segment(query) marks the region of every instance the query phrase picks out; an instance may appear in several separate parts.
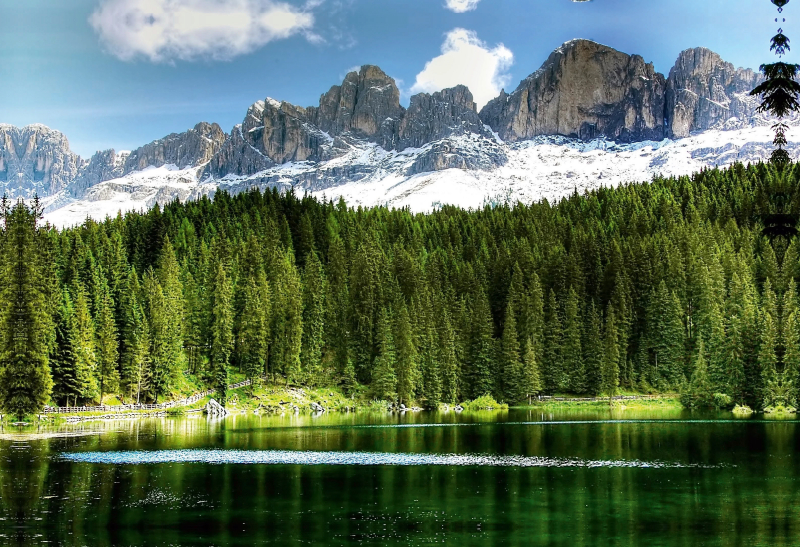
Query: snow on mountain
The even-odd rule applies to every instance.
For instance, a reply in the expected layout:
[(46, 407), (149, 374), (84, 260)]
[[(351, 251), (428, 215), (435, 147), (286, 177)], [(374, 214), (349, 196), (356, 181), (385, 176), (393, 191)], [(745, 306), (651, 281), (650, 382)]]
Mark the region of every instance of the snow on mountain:
[[(204, 165), (182, 169), (174, 165), (147, 168), (92, 186), (81, 199), (72, 198), (63, 191), (47, 199), (45, 219), (59, 228), (80, 224), (88, 217), (99, 220), (125, 212), (146, 210), (155, 204), (211, 196), (219, 189), (237, 193), (253, 188), (295, 189), (298, 194), (308, 193), (318, 198), (338, 200), (342, 196), (350, 206), (370, 206), (407, 207), (416, 212), (427, 212), (448, 204), (475, 209), (486, 204), (529, 202), (546, 198), (552, 202), (572, 193), (629, 182), (646, 182), (656, 175), (671, 176), (687, 175), (706, 167), (725, 166), (737, 161), (746, 163), (767, 159), (772, 149), (772, 134), (768, 126), (726, 131), (707, 131), (682, 139), (619, 144), (601, 138), (587, 142), (563, 137), (538, 137), (510, 144), (472, 133), (452, 137), (401, 151), (388, 151), (369, 141), (352, 141), (348, 153), (328, 161), (283, 163), (249, 176), (201, 177)], [(449, 169), (421, 172), (416, 168), (434, 149), (439, 156), (445, 150), (473, 158), (469, 165), (483, 165), (480, 169)], [(788, 136), (791, 142), (800, 141), (800, 129), (792, 128)], [(791, 143), (789, 151), (794, 158), (800, 153), (800, 146)]]

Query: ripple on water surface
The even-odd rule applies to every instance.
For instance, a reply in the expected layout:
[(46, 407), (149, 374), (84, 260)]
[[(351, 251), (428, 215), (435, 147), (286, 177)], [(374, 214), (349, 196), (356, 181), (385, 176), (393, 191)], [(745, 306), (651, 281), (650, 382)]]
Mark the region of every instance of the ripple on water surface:
[(491, 467), (569, 467), (592, 468), (716, 468), (722, 466), (705, 464), (659, 461), (625, 460), (590, 460), (575, 458), (555, 458), (532, 456), (513, 456), (470, 454), (435, 454), (413, 453), (287, 451), (281, 450), (253, 451), (188, 449), (184, 450), (93, 452), (63, 453), (61, 459), (72, 462), (123, 465), (178, 463), (240, 464), (294, 465), (402, 466), (468, 466)]

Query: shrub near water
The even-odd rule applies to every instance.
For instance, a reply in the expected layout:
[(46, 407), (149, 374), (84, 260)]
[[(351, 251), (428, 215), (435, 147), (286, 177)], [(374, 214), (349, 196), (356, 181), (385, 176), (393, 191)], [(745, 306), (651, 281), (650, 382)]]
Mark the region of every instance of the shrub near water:
[(504, 403), (498, 403), (490, 394), (486, 394), (474, 400), (462, 403), (461, 406), (466, 410), (508, 410), (508, 404)]

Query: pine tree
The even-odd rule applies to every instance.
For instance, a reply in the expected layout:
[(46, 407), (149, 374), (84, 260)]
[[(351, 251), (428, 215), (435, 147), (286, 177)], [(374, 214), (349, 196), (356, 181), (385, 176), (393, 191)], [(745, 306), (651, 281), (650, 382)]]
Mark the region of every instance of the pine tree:
[(144, 275), (144, 293), (147, 306), (146, 322), (149, 328), (149, 367), (148, 374), (149, 394), (151, 399), (157, 402), (159, 397), (168, 394), (172, 378), (174, 357), (172, 352), (171, 335), (172, 330), (168, 327), (168, 323), (170, 315), (167, 311), (163, 290), (157, 278), (151, 270)]
[(225, 407), (227, 397), (228, 373), (228, 367), (234, 344), (233, 331), (232, 286), (223, 264), (218, 263), (215, 275), (212, 311), (212, 333), (211, 364), (213, 383), (217, 396), (218, 402)]
[(36, 223), (40, 214), (37, 199), (32, 211), (21, 200), (10, 210), (4, 198), (2, 206), (4, 223), (3, 243), (2, 282), (0, 286), (0, 301), (3, 305), (0, 312), (0, 409), (20, 417), (39, 411), (49, 400), (53, 385), (48, 358), (52, 321), (46, 315), (48, 303), (42, 286), (39, 260), (41, 239), (37, 233)]
[(700, 339), (696, 348), (692, 367), (693, 371), (687, 392), (683, 393), (681, 398), (683, 405), (691, 408), (712, 407), (713, 401), (712, 387), (709, 380), (703, 340)]
[(100, 300), (98, 307), (96, 336), (97, 340), (96, 344), (98, 364), (97, 371), (99, 375), (99, 397), (102, 405), (103, 393), (116, 393), (119, 387), (118, 352), (118, 338), (114, 315), (115, 306), (108, 285), (103, 282)]
[(613, 306), (609, 305), (606, 317), (603, 345), (601, 382), (600, 391), (608, 396), (612, 396), (616, 395), (620, 383), (619, 374), (619, 367), (620, 355), (618, 343), (619, 338)]
[(96, 400), (99, 395), (99, 387), (96, 380), (97, 359), (95, 344), (95, 325), (90, 313), (86, 294), (81, 284), (77, 284), (74, 290), (75, 295), (73, 313), (69, 316), (68, 331), (75, 360), (75, 367), (76, 385), (80, 387), (78, 398), (86, 401)]
[(540, 393), (543, 387), (540, 371), (533, 342), (530, 337), (525, 343), (522, 354), (523, 376), (523, 382), (525, 393), (529, 398)]
[(148, 329), (138, 276), (131, 267), (121, 290), (122, 323), (120, 330), (120, 380), (122, 391), (138, 404), (141, 402), (141, 393), (149, 391), (150, 366), (150, 341)]
[(767, 380), (776, 378), (778, 361), (777, 354), (777, 347), (779, 340), (779, 326), (776, 320), (777, 311), (776, 298), (768, 279), (765, 284), (761, 316), (761, 333), (760, 348), (758, 356), (758, 367), (761, 372), (757, 392), (759, 403), (772, 398), (767, 392)]
[(587, 320), (584, 349), (585, 387), (587, 393), (592, 394), (598, 394), (602, 389), (602, 368), (604, 351), (601, 330), (601, 318), (593, 301), (589, 307)]
[(509, 302), (507, 308), (502, 337), (500, 343), (499, 362), (502, 372), (502, 392), (501, 397), (512, 403), (521, 401), (526, 395), (518, 338), (513, 303)]
[(577, 293), (571, 287), (564, 308), (564, 341), (562, 351), (563, 364), (568, 383), (568, 389), (575, 393), (586, 393), (586, 372), (584, 366), (581, 340), (582, 336), (582, 324)]
[(547, 318), (545, 323), (546, 343), (545, 362), (543, 366), (544, 372), (544, 381), (545, 389), (552, 393), (566, 389), (567, 379), (562, 362), (562, 344), (563, 334), (558, 304), (556, 299), (555, 292), (551, 289), (549, 297), (547, 311)]
[(268, 347), (268, 323), (263, 295), (263, 290), (268, 290), (266, 279), (262, 271), (246, 279), (243, 291), (244, 304), (238, 324), (238, 335), (236, 339), (236, 349), (242, 369), (248, 379), (254, 380), (263, 374), (266, 363)]
[(395, 372), (396, 356), (392, 328), (387, 310), (383, 308), (380, 313), (376, 333), (379, 349), (375, 362), (375, 367), (372, 373), (372, 390), (376, 398), (380, 400), (395, 400), (397, 393), (397, 376)]
[(316, 252), (307, 257), (303, 279), (303, 327), (301, 360), (311, 383), (318, 380), (322, 372), (322, 357), (324, 338), (326, 303), (325, 299), (327, 292), (326, 281), (322, 265), (316, 254)]
[(163, 293), (164, 303), (163, 312), (165, 316), (163, 335), (166, 350), (167, 382), (172, 383), (178, 372), (178, 368), (182, 353), (184, 321), (184, 306), (183, 289), (180, 279), (180, 267), (175, 256), (174, 250), (168, 238), (164, 242), (160, 255), (157, 276)]
[(407, 307), (402, 303), (395, 319), (394, 342), (395, 342), (396, 358), (395, 368), (397, 377), (397, 396), (400, 403), (410, 404), (416, 396), (420, 381), (419, 356), (416, 349)]
[(469, 383), (469, 394), (470, 398), (476, 398), (493, 391), (494, 341), (492, 337), (493, 324), (488, 300), (483, 292), (479, 291), (472, 303), (470, 310), (470, 330), (467, 354), (467, 372)]
[(71, 299), (67, 290), (63, 288), (61, 302), (56, 315), (56, 347), (50, 361), (54, 385), (52, 395), (54, 400), (66, 406), (70, 401), (75, 402), (81, 393), (81, 388), (76, 368), (75, 353), (73, 346), (73, 340), (70, 334), (71, 317), (74, 312)]
[(786, 384), (788, 404), (796, 407), (798, 399), (798, 380), (800, 380), (800, 325), (798, 321), (797, 292), (795, 280), (791, 278), (788, 283), (788, 288), (783, 298), (783, 327), (781, 332), (783, 351), (783, 380)]
[(460, 372), (456, 355), (455, 336), (452, 325), (449, 312), (445, 309), (438, 315), (439, 321), (439, 325), (437, 330), (438, 340), (437, 348), (438, 352), (438, 361), (440, 366), (442, 378), (442, 397), (444, 401), (450, 404), (455, 404), (458, 400), (460, 389)]
[(730, 295), (727, 302), (727, 310), (725, 320), (725, 331), (724, 354), (725, 361), (724, 378), (727, 387), (724, 391), (738, 404), (745, 404), (745, 356), (744, 339), (742, 334), (744, 322), (744, 287), (738, 273), (734, 272), (730, 285)]

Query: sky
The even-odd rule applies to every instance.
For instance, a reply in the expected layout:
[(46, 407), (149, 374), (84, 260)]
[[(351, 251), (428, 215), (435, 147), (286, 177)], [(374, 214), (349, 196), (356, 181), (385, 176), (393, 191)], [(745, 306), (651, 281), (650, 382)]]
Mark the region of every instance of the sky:
[[(321, 94), (340, 82), (348, 71), (364, 64), (377, 65), (396, 80), (405, 106), (413, 93), (434, 91), (461, 83), (470, 86), (479, 108), (503, 88), (510, 91), (543, 63), (551, 51), (567, 40), (584, 37), (642, 57), (666, 76), (682, 49), (706, 46), (737, 66), (754, 68), (775, 58), (769, 53), (769, 38), (776, 32), (776, 8), (766, 0), (152, 0), (0, 0), (3, 39), (0, 43), (0, 122), (21, 126), (39, 122), (67, 134), (72, 150), (86, 158), (103, 149), (129, 150), (166, 135), (187, 130), (200, 121), (217, 122), (227, 132), (243, 118), (249, 105), (268, 96), (302, 106), (316, 105)], [(791, 38), (797, 36), (800, 5), (788, 4), (781, 15), (784, 32)], [(784, 59), (798, 63), (793, 52)]]

